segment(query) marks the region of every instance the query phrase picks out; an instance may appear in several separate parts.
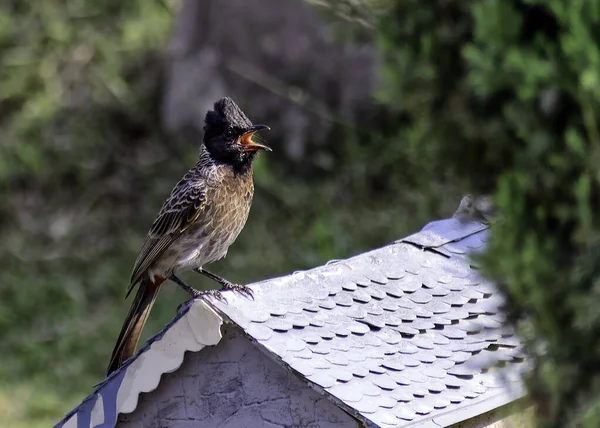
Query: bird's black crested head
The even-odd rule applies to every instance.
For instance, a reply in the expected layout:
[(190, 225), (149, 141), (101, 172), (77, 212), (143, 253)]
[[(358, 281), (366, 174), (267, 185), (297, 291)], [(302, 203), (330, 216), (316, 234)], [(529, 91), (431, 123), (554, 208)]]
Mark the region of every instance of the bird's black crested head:
[(272, 150), (266, 146), (253, 141), (252, 136), (258, 131), (269, 128), (264, 125), (254, 125), (231, 98), (226, 97), (217, 101), (214, 105), (214, 110), (208, 111), (205, 117), (204, 136), (204, 143), (208, 151), (216, 161), (232, 165), (236, 171), (244, 171), (248, 169), (258, 150)]
[(252, 123), (248, 118), (232, 99), (228, 97), (224, 97), (216, 102), (214, 105), (214, 110), (209, 110), (206, 115), (205, 122), (205, 131), (208, 128), (217, 130), (224, 129), (228, 127), (236, 127), (240, 129), (246, 129), (252, 127)]

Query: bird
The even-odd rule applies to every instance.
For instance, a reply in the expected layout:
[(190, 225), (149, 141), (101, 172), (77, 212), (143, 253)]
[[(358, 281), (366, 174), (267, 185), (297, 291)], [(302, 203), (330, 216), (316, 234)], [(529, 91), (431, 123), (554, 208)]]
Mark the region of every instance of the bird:
[(107, 376), (122, 366), (125, 361), (133, 355), (145, 323), (161, 286), (165, 281), (170, 280), (188, 292), (194, 298), (208, 294), (222, 299), (221, 290), (198, 291), (181, 280), (178, 276), (181, 272), (192, 271), (202, 274), (220, 284), (222, 290), (233, 290), (252, 298), (252, 290), (246, 286), (235, 284), (205, 269), (205, 265), (225, 257), (229, 247), (236, 239), (247, 221), (254, 193), (252, 163), (259, 151), (273, 151), (270, 147), (254, 139), (259, 131), (271, 129), (265, 125), (254, 125), (231, 98), (225, 97), (215, 102), (212, 110), (207, 111), (204, 120), (204, 134), (198, 161), (174, 187), (159, 212), (146, 237), (135, 262), (126, 296), (137, 286), (137, 291), (114, 348), (107, 371)]

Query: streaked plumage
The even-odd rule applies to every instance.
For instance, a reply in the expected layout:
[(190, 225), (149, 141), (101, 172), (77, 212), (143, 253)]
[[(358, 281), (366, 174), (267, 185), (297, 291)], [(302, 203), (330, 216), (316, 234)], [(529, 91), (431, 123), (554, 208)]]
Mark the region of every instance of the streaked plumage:
[(235, 103), (230, 98), (224, 98), (215, 103), (214, 110), (206, 113), (204, 145), (198, 162), (175, 186), (163, 205), (144, 242), (135, 263), (127, 296), (138, 283), (139, 288), (112, 355), (108, 370), (109, 374), (121, 366), (123, 362), (133, 354), (142, 329), (160, 286), (167, 279), (172, 279), (195, 295), (201, 294), (177, 279), (177, 273), (190, 270), (196, 270), (221, 283), (223, 287), (247, 292), (244, 286), (237, 286), (202, 269), (204, 265), (224, 257), (244, 226), (248, 217), (254, 191), (251, 163), (258, 149), (269, 149), (265, 146), (252, 141), (252, 134), (258, 130), (268, 128), (262, 125), (253, 125)]
[(247, 221), (254, 190), (251, 168), (241, 173), (234, 172), (228, 165), (215, 163), (208, 153), (204, 150), (198, 163), (177, 184), (166, 201), (146, 238), (135, 263), (131, 281), (132, 286), (138, 282), (143, 274), (147, 272), (152, 280), (156, 277), (168, 277), (173, 273), (195, 269), (224, 257), (228, 248), (238, 236)]

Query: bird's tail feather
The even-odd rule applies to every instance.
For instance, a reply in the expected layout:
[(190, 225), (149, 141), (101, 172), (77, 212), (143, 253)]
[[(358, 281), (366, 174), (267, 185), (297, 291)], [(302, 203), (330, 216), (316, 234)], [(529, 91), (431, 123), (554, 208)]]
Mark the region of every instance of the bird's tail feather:
[(166, 280), (162, 278), (155, 278), (154, 282), (148, 277), (143, 277), (122, 328), (111, 357), (110, 363), (107, 370), (107, 375), (120, 368), (123, 363), (134, 354), (140, 336), (161, 285)]

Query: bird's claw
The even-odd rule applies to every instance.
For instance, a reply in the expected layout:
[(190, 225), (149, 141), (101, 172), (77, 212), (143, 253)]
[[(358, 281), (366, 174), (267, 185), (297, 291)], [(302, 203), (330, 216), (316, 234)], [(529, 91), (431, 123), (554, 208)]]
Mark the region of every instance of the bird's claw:
[(238, 293), (248, 298), (254, 299), (253, 293), (252, 289), (247, 286), (238, 284), (229, 283), (225, 283), (224, 285), (223, 283), (223, 290), (230, 290)]
[(224, 303), (227, 303), (227, 300), (223, 294), (222, 291), (230, 290), (239, 293), (244, 296), (253, 300), (254, 300), (253, 291), (248, 287), (244, 285), (235, 284), (228, 282), (224, 282), (222, 286), (221, 290), (216, 290), (200, 291), (193, 289), (190, 290), (190, 294), (193, 296), (191, 300), (198, 298), (207, 297), (211, 297), (215, 299)]
[(192, 294), (192, 299), (195, 299), (200, 297), (204, 295), (206, 293), (192, 288), (190, 292), (191, 296)]
[(220, 290), (210, 290), (202, 293), (202, 296), (212, 297), (224, 303), (227, 303), (227, 300), (223, 295)]
[(222, 295), (221, 291), (217, 290), (200, 291), (192, 288), (190, 291), (192, 298), (180, 304), (177, 308), (177, 312), (180, 312), (184, 307), (192, 302), (196, 299), (200, 299), (206, 297), (212, 297), (224, 303), (228, 303), (227, 302), (226, 298)]

